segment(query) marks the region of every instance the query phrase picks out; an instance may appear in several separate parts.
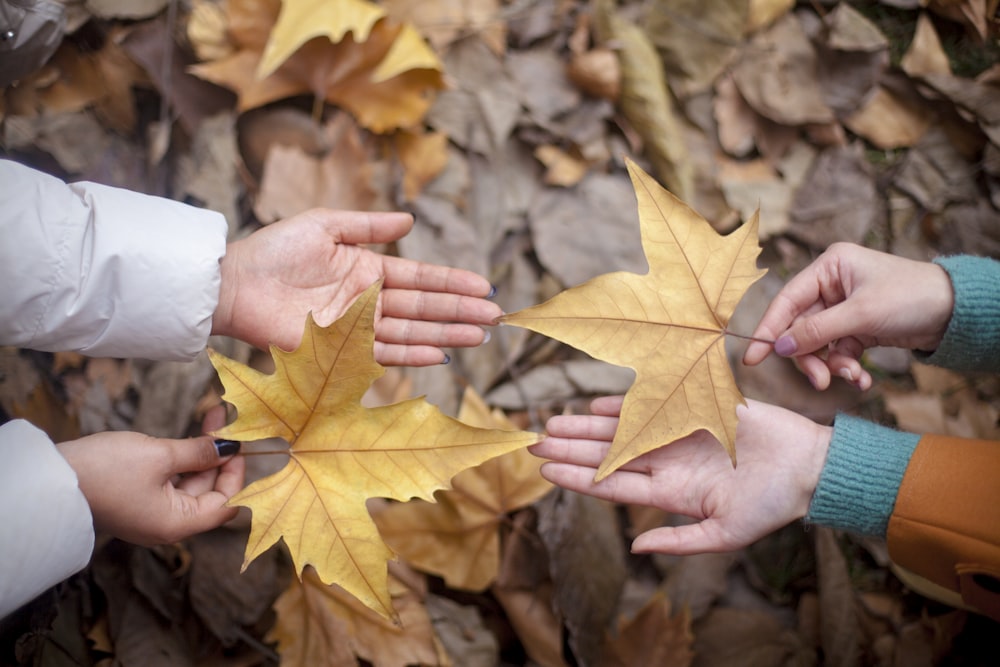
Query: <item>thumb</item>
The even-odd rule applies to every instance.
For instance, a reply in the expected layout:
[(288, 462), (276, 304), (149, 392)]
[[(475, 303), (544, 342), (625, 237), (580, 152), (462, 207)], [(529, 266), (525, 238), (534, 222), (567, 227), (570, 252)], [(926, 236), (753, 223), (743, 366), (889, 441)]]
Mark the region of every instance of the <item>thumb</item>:
[(178, 474), (205, 471), (219, 466), (239, 451), (240, 443), (232, 440), (214, 439), (208, 435), (199, 437), (177, 440), (167, 440), (170, 464), (170, 474)]
[(698, 522), (684, 525), (659, 527), (640, 534), (632, 543), (632, 553), (661, 553), (677, 555), (689, 555), (728, 551), (740, 547), (729, 543), (720, 530), (719, 520), (709, 518)]
[(809, 354), (827, 346), (831, 342), (860, 333), (856, 309), (848, 300), (810, 315), (805, 316), (797, 320), (782, 334), (775, 340), (774, 349), (778, 355), (788, 357)]

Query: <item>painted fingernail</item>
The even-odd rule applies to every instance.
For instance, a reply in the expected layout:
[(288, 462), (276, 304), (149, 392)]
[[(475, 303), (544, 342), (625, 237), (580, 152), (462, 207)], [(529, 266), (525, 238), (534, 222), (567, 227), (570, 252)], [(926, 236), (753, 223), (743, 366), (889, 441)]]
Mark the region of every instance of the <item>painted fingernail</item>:
[(791, 356), (797, 351), (797, 345), (794, 339), (790, 336), (781, 336), (774, 342), (774, 351), (781, 356)]
[(451, 355), (445, 354), (444, 358), (441, 362), (442, 365), (446, 365), (450, 363), (451, 359)]
[(241, 444), (239, 441), (224, 439), (215, 439), (214, 444), (220, 458), (237, 454), (240, 450)]
[(497, 293), (497, 289), (496, 285), (491, 285), (489, 293), (487, 294), (485, 298), (490, 299), (494, 298), (495, 297)]

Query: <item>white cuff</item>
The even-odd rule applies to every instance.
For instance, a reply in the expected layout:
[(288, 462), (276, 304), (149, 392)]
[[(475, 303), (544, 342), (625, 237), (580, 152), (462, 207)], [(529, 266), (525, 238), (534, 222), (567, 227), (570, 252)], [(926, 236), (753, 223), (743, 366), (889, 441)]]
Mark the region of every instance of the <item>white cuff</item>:
[(91, 557), (94, 545), (93, 519), (87, 501), (78, 487), (76, 474), (43, 431), (23, 420), (15, 420), (0, 426), (0, 541), (3, 550), (0, 560), (0, 619), (49, 588), (86, 567)]

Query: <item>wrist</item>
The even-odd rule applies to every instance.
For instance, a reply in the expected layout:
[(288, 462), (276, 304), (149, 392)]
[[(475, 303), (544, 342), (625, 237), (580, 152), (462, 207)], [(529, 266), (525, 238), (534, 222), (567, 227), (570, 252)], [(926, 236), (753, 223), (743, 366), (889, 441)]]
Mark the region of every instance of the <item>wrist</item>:
[(236, 254), (234, 244), (227, 244), (226, 252), (220, 260), (220, 284), (217, 305), (212, 318), (211, 335), (238, 337), (233, 330), (233, 304), (237, 287), (237, 281), (235, 277)]
[(927, 294), (925, 307), (928, 314), (928, 330), (926, 335), (916, 347), (919, 351), (930, 353), (937, 349), (943, 339), (951, 320), (955, 302), (954, 289), (951, 279), (947, 271), (941, 266), (935, 263), (926, 263), (928, 269), (926, 278), (918, 284), (927, 285)]
[(816, 490), (819, 484), (833, 436), (833, 427), (817, 424), (810, 421), (813, 428), (802, 449), (806, 455), (802, 463), (802, 467), (798, 478), (800, 494), (796, 518), (801, 519), (807, 516)]

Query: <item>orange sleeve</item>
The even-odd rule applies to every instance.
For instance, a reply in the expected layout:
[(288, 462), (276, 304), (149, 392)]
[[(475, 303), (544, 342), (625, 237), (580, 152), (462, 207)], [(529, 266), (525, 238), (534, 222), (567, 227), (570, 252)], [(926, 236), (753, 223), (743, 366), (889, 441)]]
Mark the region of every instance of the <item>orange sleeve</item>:
[(1000, 442), (926, 434), (920, 440), (906, 469), (888, 525), (887, 536), (889, 555), (896, 565), (937, 586), (959, 594), (965, 606), (1000, 621)]

